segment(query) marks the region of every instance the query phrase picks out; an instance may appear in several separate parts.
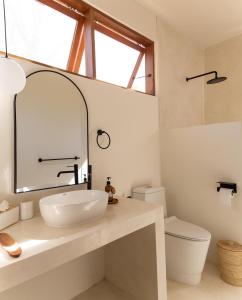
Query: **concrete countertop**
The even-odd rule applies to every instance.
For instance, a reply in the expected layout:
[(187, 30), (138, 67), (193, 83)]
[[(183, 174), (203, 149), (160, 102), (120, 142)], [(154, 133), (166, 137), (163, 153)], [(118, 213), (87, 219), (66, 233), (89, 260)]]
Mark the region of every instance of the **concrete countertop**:
[(21, 221), (3, 231), (11, 234), (20, 245), (23, 251), (22, 255), (16, 259), (9, 257), (1, 248), (0, 255), (0, 293), (6, 290), (24, 282), (34, 277), (49, 271), (65, 263), (85, 254), (108, 244), (111, 242), (156, 222), (160, 221), (163, 217), (162, 207), (155, 204), (149, 204), (138, 200), (122, 198), (117, 205), (109, 205), (107, 210), (104, 216), (84, 224), (69, 228), (57, 228), (47, 227), (39, 215), (30, 220)]

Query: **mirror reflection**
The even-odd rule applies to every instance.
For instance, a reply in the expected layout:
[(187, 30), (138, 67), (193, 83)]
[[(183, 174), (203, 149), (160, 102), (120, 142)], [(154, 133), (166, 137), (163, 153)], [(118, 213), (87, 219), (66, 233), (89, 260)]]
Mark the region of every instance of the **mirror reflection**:
[(15, 191), (16, 193), (84, 183), (87, 181), (88, 163), (88, 113), (86, 103), (83, 95), (77, 86), (66, 76), (58, 72), (42, 70), (33, 73), (28, 76), (25, 89), (15, 97)]

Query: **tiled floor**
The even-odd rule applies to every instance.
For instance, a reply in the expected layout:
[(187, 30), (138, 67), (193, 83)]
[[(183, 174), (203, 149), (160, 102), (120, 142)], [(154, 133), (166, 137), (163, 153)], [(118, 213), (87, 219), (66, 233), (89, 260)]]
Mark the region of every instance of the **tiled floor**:
[(177, 283), (169, 281), (168, 284), (168, 300), (242, 300), (242, 287), (235, 287), (225, 283), (220, 279), (218, 271), (216, 267), (210, 264), (207, 264), (205, 269), (201, 283), (197, 286), (192, 287)]

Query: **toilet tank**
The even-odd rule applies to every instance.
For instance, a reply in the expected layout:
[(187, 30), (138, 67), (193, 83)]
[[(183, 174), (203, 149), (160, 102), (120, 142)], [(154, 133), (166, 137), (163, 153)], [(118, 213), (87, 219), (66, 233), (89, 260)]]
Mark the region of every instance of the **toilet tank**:
[(156, 187), (158, 188), (143, 186), (142, 187), (138, 187), (133, 189), (132, 192), (132, 198), (140, 200), (151, 203), (159, 203), (163, 206), (164, 214), (165, 218), (167, 215), (166, 203), (165, 192), (165, 188), (163, 187)]

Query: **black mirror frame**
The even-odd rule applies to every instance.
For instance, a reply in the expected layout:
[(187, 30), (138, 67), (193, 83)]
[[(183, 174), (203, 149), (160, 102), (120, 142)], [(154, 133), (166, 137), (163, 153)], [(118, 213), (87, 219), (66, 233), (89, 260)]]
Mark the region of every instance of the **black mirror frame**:
[[(74, 85), (81, 95), (84, 101), (87, 115), (87, 152), (88, 174), (88, 182), (79, 183), (79, 185), (86, 184), (88, 189), (92, 189), (92, 175), (90, 170), (92, 170), (92, 166), (88, 163), (90, 163), (89, 158), (89, 116), (87, 103), (85, 98), (82, 92), (75, 82), (68, 77), (62, 73), (52, 70), (39, 70), (29, 74), (26, 78), (27, 79), (31, 76), (37, 73), (48, 72), (57, 74), (65, 78), (69, 81)], [(18, 94), (15, 94), (14, 99), (14, 193), (17, 194), (33, 192), (37, 191), (46, 190), (57, 188), (68, 187), (73, 186), (71, 185), (63, 185), (44, 188), (31, 190), (29, 191), (25, 191), (17, 192), (17, 114), (16, 103)]]

